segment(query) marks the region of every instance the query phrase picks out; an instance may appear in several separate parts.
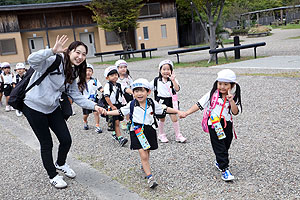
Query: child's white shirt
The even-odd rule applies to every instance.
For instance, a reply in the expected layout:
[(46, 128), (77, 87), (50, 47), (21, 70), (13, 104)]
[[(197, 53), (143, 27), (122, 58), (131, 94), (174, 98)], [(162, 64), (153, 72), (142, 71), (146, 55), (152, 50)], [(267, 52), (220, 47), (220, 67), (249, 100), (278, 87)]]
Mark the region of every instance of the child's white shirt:
[[(202, 110), (207, 108), (209, 109), (210, 104), (209, 100), (210, 96), (210, 92), (207, 92), (202, 98), (198, 100), (197, 104), (201, 111)], [(217, 103), (215, 107), (211, 112), (219, 116), (220, 116), (221, 111), (224, 101), (222, 98), (222, 97), (219, 96)], [(232, 121), (231, 118), (231, 110), (229, 114), (229, 107), (230, 105), (228, 100), (227, 100), (224, 107), (222, 114), (222, 116), (224, 116), (226, 121)], [(208, 121), (208, 125), (212, 125), (211, 121), (209, 119)], [(239, 110), (239, 107), (238, 108)]]
[(96, 95), (98, 90), (102, 88), (102, 84), (95, 78), (92, 78), (86, 83), (86, 87), (83, 92), (84, 97), (88, 99), (90, 96), (91, 95)]
[[(110, 89), (109, 82), (107, 82), (104, 87), (104, 91), (103, 94), (105, 98), (106, 96), (110, 97), (110, 100), (112, 104), (117, 104), (116, 94), (117, 90), (117, 86), (115, 85), (113, 85), (113, 90), (110, 94)], [(122, 96), (121, 93), (122, 92), (126, 89), (121, 85), (121, 89), (122, 91), (119, 91), (119, 95), (118, 102), (121, 103), (122, 103), (122, 98), (123, 94)]]
[(12, 73), (8, 74), (6, 74), (2, 73), (3, 81), (4, 84), (12, 84), (13, 81), (13, 77)]
[[(171, 92), (172, 94), (171, 81), (172, 80), (166, 81), (168, 82), (163, 82), (163, 79), (158, 78), (157, 83), (157, 93), (158, 91), (157, 96), (159, 97), (163, 97), (165, 98), (172, 97)], [(154, 87), (154, 80), (156, 79), (154, 79), (150, 82), (150, 86), (151, 85), (153, 89)], [(175, 79), (175, 81), (178, 85), (179, 87), (180, 89), (180, 87), (179, 83), (177, 79)], [(173, 86), (174, 88), (174, 85)]]
[[(147, 104), (147, 109), (146, 113), (145, 122), (143, 119), (144, 119), (144, 117), (145, 111), (143, 107), (139, 106), (135, 106), (134, 109), (132, 117), (132, 121), (135, 123), (143, 124), (143, 121), (144, 121), (145, 126), (146, 125), (152, 125), (154, 122), (153, 114), (153, 110), (151, 105)], [(154, 100), (153, 99), (154, 104), (155, 114), (160, 115), (164, 113), (167, 108), (165, 105), (160, 104)], [(129, 114), (130, 112), (130, 103), (132, 102), (130, 102), (125, 106), (120, 108), (120, 111), (123, 116), (125, 116)]]
[[(23, 79), (21, 78), (26, 74), (24, 73), (22, 77), (19, 75), (20, 74), (16, 74), (13, 78), (12, 83), (16, 83), (14, 84), (18, 83)], [(18, 78), (18, 82), (17, 81)]]
[(119, 83), (125, 88), (130, 88), (132, 83), (133, 83), (133, 79), (129, 76), (126, 77), (122, 79), (119, 77), (117, 81)]

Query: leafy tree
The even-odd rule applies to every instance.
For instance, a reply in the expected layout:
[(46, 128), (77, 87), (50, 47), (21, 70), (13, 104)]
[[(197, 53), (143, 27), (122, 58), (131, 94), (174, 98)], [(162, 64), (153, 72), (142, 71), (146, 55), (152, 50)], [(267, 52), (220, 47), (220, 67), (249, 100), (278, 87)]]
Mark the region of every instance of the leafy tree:
[(93, 12), (94, 16), (92, 16), (93, 20), (102, 28), (107, 31), (111, 31), (115, 32), (118, 38), (122, 45), (123, 50), (127, 50), (128, 46), (127, 41), (127, 35), (129, 30), (134, 29), (138, 27), (137, 21), (140, 13), (140, 9), (143, 7), (142, 0), (109, 0), (111, 1), (105, 0), (93, 0), (88, 7)]

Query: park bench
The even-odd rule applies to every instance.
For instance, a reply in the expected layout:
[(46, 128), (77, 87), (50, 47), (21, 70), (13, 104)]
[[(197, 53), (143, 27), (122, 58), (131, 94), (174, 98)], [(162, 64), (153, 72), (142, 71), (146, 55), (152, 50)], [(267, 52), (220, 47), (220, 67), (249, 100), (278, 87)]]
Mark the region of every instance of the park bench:
[(177, 58), (177, 62), (179, 63), (179, 55), (180, 53), (184, 53), (196, 51), (207, 50), (211, 48), (208, 46), (203, 46), (201, 47), (197, 47), (185, 49), (179, 50), (168, 51), (168, 55), (176, 54)]
[(251, 44), (241, 45), (230, 47), (228, 47), (216, 49), (209, 50), (209, 53), (212, 54), (216, 54), (216, 64), (218, 64), (218, 59), (217, 54), (221, 52), (233, 51), (237, 52), (236, 51), (242, 50), (240, 49), (254, 48), (254, 56), (256, 59), (256, 48), (260, 46), (264, 46), (267, 44), (264, 42), (259, 42), (261, 43), (257, 43)]
[(151, 53), (150, 54), (150, 58), (152, 58), (151, 52), (154, 51), (158, 50), (156, 49), (158, 48), (151, 48), (147, 49), (143, 49), (130, 51), (126, 51), (118, 52), (113, 55), (117, 56), (121, 56), (120, 57), (121, 60), (122, 56), (128, 54), (130, 58), (130, 54), (134, 55), (136, 53), (142, 53), (142, 58), (143, 56), (143, 54), (147, 52)]
[(103, 55), (107, 55), (112, 54), (123, 52), (123, 50), (118, 50), (116, 51), (109, 51), (105, 52), (95, 53), (94, 55), (98, 57), (100, 56), (101, 58), (101, 62), (103, 62)]

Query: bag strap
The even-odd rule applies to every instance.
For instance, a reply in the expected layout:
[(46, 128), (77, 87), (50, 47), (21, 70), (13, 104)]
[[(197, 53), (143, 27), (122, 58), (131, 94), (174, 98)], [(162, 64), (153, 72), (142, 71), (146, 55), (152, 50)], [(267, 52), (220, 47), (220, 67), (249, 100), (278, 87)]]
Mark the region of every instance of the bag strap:
[(157, 100), (158, 91), (157, 90), (158, 78), (160, 77), (155, 77), (154, 82), (154, 99)]
[(46, 76), (51, 72), (52, 72), (59, 67), (60, 63), (61, 63), (62, 57), (60, 54), (56, 54), (56, 58), (54, 62), (50, 65), (41, 77), (40, 77), (25, 90), (25, 94), (26, 93), (32, 88), (36, 85), (39, 85)]

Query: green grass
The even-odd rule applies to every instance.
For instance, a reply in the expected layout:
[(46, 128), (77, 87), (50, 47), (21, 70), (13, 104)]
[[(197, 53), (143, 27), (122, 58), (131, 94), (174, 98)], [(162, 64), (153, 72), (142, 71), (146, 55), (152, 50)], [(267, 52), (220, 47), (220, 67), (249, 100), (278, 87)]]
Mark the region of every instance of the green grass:
[(251, 76), (264, 76), (277, 77), (281, 77), (296, 78), (300, 78), (300, 72), (285, 72), (281, 73), (272, 73), (274, 74), (270, 73), (271, 74), (267, 73), (242, 73), (238, 75)]
[(300, 24), (287, 24), (286, 26), (284, 25), (280, 26), (276, 26), (272, 25), (271, 27), (273, 28), (288, 29), (300, 29)]
[[(147, 57), (145, 58), (137, 57), (131, 58), (126, 60), (126, 62), (134, 62), (147, 60), (155, 58), (161, 58), (158, 56), (152, 56), (152, 58), (150, 58), (147, 54)], [(114, 65), (116, 61), (116, 60), (114, 61), (109, 61), (99, 62), (95, 62), (92, 64), (103, 65)]]
[[(209, 46), (209, 43), (204, 43), (202, 44), (196, 45), (192, 45), (186, 46), (183, 48), (192, 48), (196, 47)], [(223, 45), (228, 44), (233, 44), (234, 42), (234, 40), (232, 39), (224, 39), (223, 41), (222, 39)], [(240, 40), (240, 42), (244, 42), (244, 40)]]
[[(208, 63), (208, 60), (201, 60), (196, 62), (182, 63), (175, 63), (175, 68), (188, 67), (205, 67), (216, 66), (215, 61)], [(228, 61), (226, 61), (225, 57), (218, 57), (218, 65), (231, 63), (254, 59), (254, 57), (252, 56), (244, 56), (246, 57), (241, 57), (241, 59), (234, 59), (234, 57), (228, 57)], [(262, 58), (265, 56), (259, 56), (256, 58)]]

